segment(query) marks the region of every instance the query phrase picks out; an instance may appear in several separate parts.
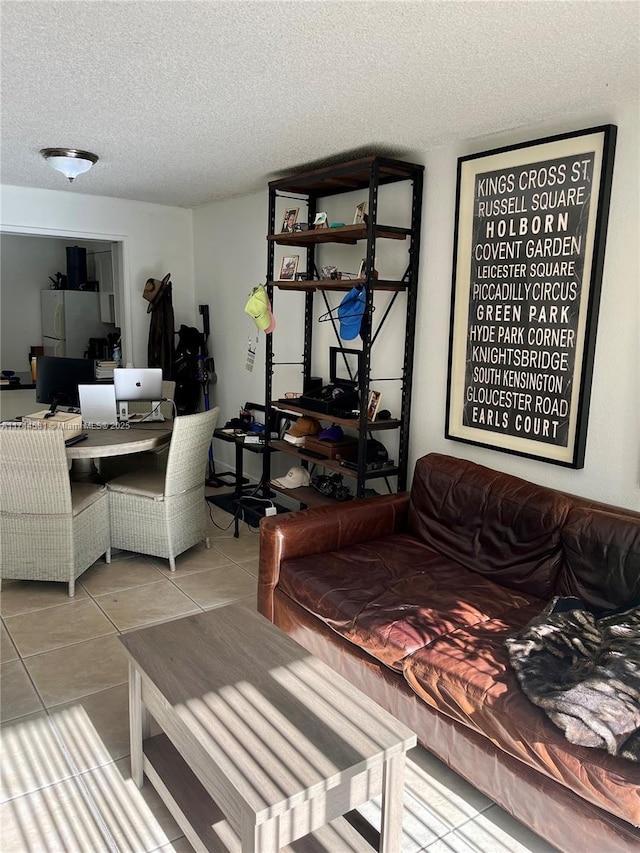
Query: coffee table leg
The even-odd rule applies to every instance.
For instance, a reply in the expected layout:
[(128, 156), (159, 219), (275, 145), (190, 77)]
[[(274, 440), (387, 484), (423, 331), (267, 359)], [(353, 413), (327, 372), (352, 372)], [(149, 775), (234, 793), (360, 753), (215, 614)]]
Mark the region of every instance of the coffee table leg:
[(149, 735), (149, 713), (142, 702), (141, 689), (141, 678), (140, 674), (133, 664), (129, 662), (129, 707), (131, 776), (137, 787), (141, 788), (143, 784), (143, 739)]
[(383, 771), (382, 812), (381, 818), (380, 853), (397, 853), (401, 848), (402, 825), (404, 806), (404, 787), (405, 753), (401, 753), (391, 757), (385, 762)]
[(241, 846), (242, 853), (279, 853), (280, 847), (278, 840), (278, 824), (277, 820), (271, 820), (256, 826), (253, 814), (246, 814), (243, 819)]

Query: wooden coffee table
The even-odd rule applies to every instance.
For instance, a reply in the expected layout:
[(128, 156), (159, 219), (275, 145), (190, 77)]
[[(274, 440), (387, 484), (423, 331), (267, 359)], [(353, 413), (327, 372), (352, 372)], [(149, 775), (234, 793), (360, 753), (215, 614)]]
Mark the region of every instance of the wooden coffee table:
[[(241, 850), (245, 853), (274, 853), (284, 847), (298, 852), (310, 848), (301, 839), (313, 832), (329, 850), (372, 850), (361, 835), (342, 816), (381, 793), (382, 799), (381, 852), (396, 853), (401, 849), (405, 753), (416, 743), (416, 735), (246, 604), (236, 604), (126, 634), (120, 637), (130, 659), (130, 713), (132, 778), (141, 787), (145, 773), (196, 850)], [(157, 722), (163, 733), (149, 738), (150, 716)]]

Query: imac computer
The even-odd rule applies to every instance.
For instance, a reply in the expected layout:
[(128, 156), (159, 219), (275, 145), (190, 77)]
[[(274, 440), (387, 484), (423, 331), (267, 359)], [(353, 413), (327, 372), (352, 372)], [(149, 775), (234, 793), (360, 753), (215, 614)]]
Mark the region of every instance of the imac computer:
[(39, 356), (37, 360), (36, 399), (38, 403), (49, 404), (54, 412), (56, 407), (77, 409), (80, 405), (78, 390), (78, 384), (92, 384), (96, 382), (95, 373), (95, 363), (93, 359), (81, 359), (45, 356)]
[[(160, 406), (163, 400), (162, 387), (162, 368), (148, 368), (144, 369), (132, 368), (115, 368), (114, 373), (115, 394), (118, 405), (118, 416), (121, 421), (134, 421), (138, 420), (153, 421), (163, 421), (164, 417), (160, 411)], [(150, 402), (150, 413), (129, 415), (128, 403), (145, 401)]]

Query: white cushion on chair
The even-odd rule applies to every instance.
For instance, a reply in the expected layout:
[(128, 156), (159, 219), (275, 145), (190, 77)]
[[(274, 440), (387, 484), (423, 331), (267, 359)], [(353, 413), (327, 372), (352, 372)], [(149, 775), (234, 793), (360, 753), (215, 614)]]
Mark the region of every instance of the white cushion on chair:
[(79, 482), (71, 482), (71, 489), (72, 511), (74, 516), (77, 515), (103, 496), (106, 491), (106, 486)]
[(108, 490), (113, 491), (139, 495), (158, 500), (164, 499), (165, 475), (164, 470), (150, 469), (143, 468), (123, 475), (108, 482)]

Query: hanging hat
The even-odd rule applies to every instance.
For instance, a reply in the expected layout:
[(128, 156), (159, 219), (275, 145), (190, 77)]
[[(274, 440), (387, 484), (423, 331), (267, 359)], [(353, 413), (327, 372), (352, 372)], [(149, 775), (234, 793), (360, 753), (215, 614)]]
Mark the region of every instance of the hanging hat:
[(246, 304), (244, 309), (247, 314), (252, 317), (258, 329), (264, 330), (267, 335), (275, 329), (276, 323), (271, 310), (271, 305), (266, 290), (263, 285), (258, 285), (252, 292)]
[(146, 282), (143, 293), (143, 297), (150, 302), (146, 312), (149, 313), (153, 310), (158, 299), (170, 283), (170, 278), (171, 274), (169, 273), (161, 281), (156, 279), (150, 278)]
[(343, 298), (338, 308), (338, 317), (340, 324), (339, 336), (344, 340), (351, 340), (355, 339), (360, 331), (362, 320), (366, 306), (366, 294), (363, 288), (354, 287)]

